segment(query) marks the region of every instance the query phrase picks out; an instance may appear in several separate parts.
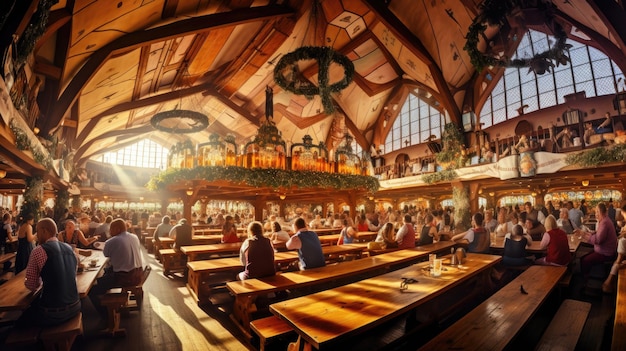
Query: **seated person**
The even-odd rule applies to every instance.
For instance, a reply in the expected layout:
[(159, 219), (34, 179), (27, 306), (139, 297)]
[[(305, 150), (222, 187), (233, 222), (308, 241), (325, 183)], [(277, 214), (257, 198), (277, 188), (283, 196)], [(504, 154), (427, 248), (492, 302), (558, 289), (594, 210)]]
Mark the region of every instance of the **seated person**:
[(529, 239), (524, 235), (522, 226), (518, 224), (513, 227), (511, 233), (507, 233), (505, 237), (503, 257), (502, 260), (502, 264), (506, 266), (525, 266), (533, 262), (527, 258), (526, 248), (529, 246)]
[(73, 220), (67, 220), (65, 223), (65, 228), (62, 232), (58, 233), (58, 239), (63, 242), (67, 243), (75, 247), (80, 247), (84, 248), (88, 247), (98, 240), (100, 236), (93, 236), (87, 239), (84, 235), (83, 232), (76, 228), (76, 222)]
[(425, 222), (421, 229), (419, 237), (419, 245), (433, 244), (433, 238), (438, 238), (437, 228), (433, 225), (433, 218), (432, 214), (428, 213), (425, 217)]
[(353, 243), (358, 234), (355, 228), (351, 225), (349, 220), (348, 219), (344, 219), (343, 223), (343, 227), (340, 233), (337, 243), (337, 245), (348, 244)]
[(396, 240), (398, 244), (398, 248), (404, 249), (407, 248), (411, 248), (415, 247), (416, 235), (413, 224), (412, 223), (412, 219), (411, 215), (407, 214), (404, 217), (404, 224), (401, 226), (396, 235)]
[[(557, 226), (567, 234), (571, 234), (573, 233), (575, 228), (574, 227), (573, 223), (570, 221), (569, 217), (569, 213), (568, 209), (564, 207), (559, 210), (559, 218), (557, 221)], [(547, 232), (547, 227), (546, 230)]]
[(133, 286), (139, 284), (142, 278), (143, 272), (143, 259), (139, 239), (136, 235), (128, 232), (126, 224), (123, 219), (118, 218), (112, 221), (110, 228), (111, 238), (107, 240), (103, 252), (105, 257), (109, 257), (109, 267), (105, 268), (105, 274), (97, 280), (97, 284), (90, 290), (89, 295), (92, 303), (104, 318), (106, 311), (100, 303), (99, 296), (104, 294), (108, 290), (115, 287)]
[(546, 256), (535, 261), (536, 264), (545, 265), (564, 266), (568, 265), (571, 259), (571, 255), (569, 249), (568, 238), (566, 233), (558, 227), (556, 220), (553, 215), (549, 215), (545, 221), (546, 232), (543, 236), (539, 247), (543, 250), (547, 250)]
[(472, 216), (472, 228), (465, 232), (456, 235), (452, 237), (452, 241), (454, 241), (468, 244), (468, 251), (476, 253), (488, 253), (490, 249), (490, 237), (483, 226), (483, 216), (479, 211)]
[(322, 250), (321, 243), (318, 236), (315, 232), (306, 229), (306, 221), (300, 217), (295, 220), (293, 225), (295, 234), (287, 241), (286, 246), (288, 250), (298, 250), (299, 262), (299, 267), (302, 270), (325, 266), (325, 258)]
[(288, 233), (282, 229), (281, 225), (277, 222), (275, 222), (277, 221), (273, 222), (273, 231), (270, 236), (270, 240), (273, 242), (284, 242), (288, 241), (290, 237)]
[(184, 246), (188, 246), (193, 245), (193, 235), (194, 231), (192, 226), (188, 224), (186, 218), (181, 218), (178, 224), (172, 227), (169, 233), (169, 237), (175, 240), (174, 246), (177, 248)]
[(81, 304), (76, 283), (76, 273), (78, 261), (71, 247), (67, 244), (59, 242), (56, 236), (57, 232), (57, 226), (51, 218), (43, 218), (36, 225), (37, 240), (39, 245), (31, 252), (26, 270), (25, 287), (32, 291), (36, 291), (41, 287), (41, 294), (22, 315), (16, 324), (23, 327), (36, 325), (45, 326), (60, 324), (76, 316), (81, 310)]
[(153, 235), (153, 239), (158, 242), (160, 237), (165, 237), (169, 236), (169, 234), (174, 225), (171, 224), (170, 217), (166, 215), (162, 217), (162, 221), (156, 228)]
[(608, 293), (613, 293), (616, 288), (616, 277), (619, 270), (626, 266), (626, 231), (622, 231), (622, 232), (618, 240), (617, 254), (617, 258), (613, 264), (609, 275), (603, 284), (602, 287), (603, 292)]
[(580, 258), (581, 266), (581, 272), (586, 276), (590, 271), (593, 265), (600, 264), (609, 261), (614, 261), (617, 249), (617, 236), (615, 230), (615, 226), (608, 216), (606, 203), (601, 202), (596, 205), (595, 214), (597, 221), (595, 232), (587, 232), (579, 229), (574, 232), (578, 235), (582, 235), (583, 240), (594, 246), (593, 252), (585, 255)]
[[(398, 247), (395, 237), (395, 229), (393, 223), (387, 222), (381, 227), (375, 240), (375, 242), (379, 244), (380, 249), (389, 249)], [(369, 249), (369, 244), (368, 247)]]
[(274, 250), (271, 241), (263, 236), (263, 228), (261, 222), (250, 222), (247, 229), (248, 237), (242, 244), (240, 251), (240, 259), (245, 271), (238, 273), (239, 280), (269, 276), (275, 275)]

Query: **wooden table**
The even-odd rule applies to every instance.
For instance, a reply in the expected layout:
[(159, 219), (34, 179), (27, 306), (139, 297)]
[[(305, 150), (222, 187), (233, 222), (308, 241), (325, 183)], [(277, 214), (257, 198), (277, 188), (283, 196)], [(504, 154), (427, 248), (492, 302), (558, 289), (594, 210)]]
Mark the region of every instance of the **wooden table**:
[[(574, 253), (582, 240), (581, 237), (574, 234), (568, 234), (568, 241), (570, 252)], [(529, 247), (525, 248), (527, 252), (533, 254), (545, 254), (546, 250), (540, 249), (540, 241), (534, 240)], [(496, 241), (489, 246), (493, 250), (504, 250), (504, 245), (505, 237), (496, 237)]]
[[(193, 245), (204, 245), (217, 244), (221, 243), (222, 235), (217, 235), (196, 235), (192, 236)], [(174, 243), (175, 243), (175, 239), (168, 237), (160, 237), (158, 246), (156, 247), (157, 251), (160, 249), (171, 248)]]
[[(480, 254), (469, 254), (463, 266), (455, 267), (448, 265), (440, 277), (432, 277), (422, 269), (428, 266), (428, 261), (351, 284), (270, 305), (271, 312), (288, 323), (300, 336), (299, 342), (305, 344), (303, 349), (307, 349), (307, 344), (318, 349), (333, 349), (337, 343), (359, 335), (391, 319), (399, 317), (451, 289), (487, 270), (501, 260), (500, 256)], [(409, 285), (407, 290), (399, 290), (403, 277), (415, 279), (419, 282)], [(406, 252), (406, 249), (376, 256), (372, 258)]]
[[(210, 290), (203, 294), (202, 284), (212, 275), (222, 272), (238, 272), (244, 270), (239, 257), (229, 257), (225, 258), (219, 258), (208, 260), (192, 261), (187, 263), (188, 271), (188, 282), (187, 286), (191, 293), (199, 303), (206, 301), (210, 294)], [(328, 246), (322, 247), (323, 254), (327, 258), (333, 255), (338, 255), (355, 254), (359, 256), (365, 248), (363, 245), (350, 245)], [(274, 261), (279, 271), (281, 266), (286, 265), (299, 260), (298, 255), (296, 251), (289, 251), (287, 252), (277, 252), (274, 256)]]
[[(29, 307), (32, 302), (41, 291), (32, 292), (26, 288), (24, 284), (26, 274), (26, 270), (24, 270), (0, 286), (0, 311), (23, 310)], [(83, 273), (77, 274), (76, 278), (77, 286), (80, 298), (86, 297), (98, 276), (104, 267), (108, 262), (108, 258), (104, 257), (103, 252), (96, 250), (91, 250), (93, 254), (85, 259), (87, 263), (92, 258), (98, 258), (98, 267), (93, 270), (84, 271)]]
[(0, 255), (0, 264), (4, 264), (3, 263), (8, 261), (14, 258), (15, 258), (16, 254), (15, 252), (11, 252)]
[(188, 257), (188, 261), (195, 261), (199, 255), (226, 254), (234, 254), (239, 253), (242, 243), (239, 242), (235, 243), (226, 243), (220, 244), (204, 245), (182, 246), (179, 250)]
[[(227, 287), (235, 297), (233, 309), (233, 318), (244, 331), (249, 331), (250, 314), (256, 309), (254, 306), (257, 296), (273, 292), (297, 289), (330, 283), (336, 286), (356, 276), (361, 276), (366, 273), (376, 272), (381, 270), (387, 271), (398, 266), (427, 259), (432, 250), (411, 249), (399, 250), (379, 255), (302, 271), (284, 273), (269, 277), (239, 281), (227, 282)], [(450, 241), (449, 248), (454, 244)], [(353, 246), (358, 244), (348, 244)]]
[[(91, 252), (91, 256), (81, 256), (81, 263), (85, 265), (83, 272), (77, 273), (77, 286), (79, 293), (81, 299), (87, 296), (92, 286), (94, 285), (97, 278), (103, 275), (105, 266), (108, 266), (109, 258), (104, 256), (103, 252), (99, 250), (86, 250)], [(98, 261), (95, 268), (89, 267), (89, 262), (93, 259), (99, 260)]]
[(618, 273), (617, 292), (614, 324), (613, 329), (611, 351), (621, 351), (626, 350), (626, 268), (621, 268)]
[[(475, 350), (479, 351), (503, 350), (527, 323), (546, 299), (566, 271), (567, 267), (539, 266), (531, 266), (519, 276), (426, 344), (419, 350)], [(522, 294), (519, 286), (523, 286), (528, 295)]]

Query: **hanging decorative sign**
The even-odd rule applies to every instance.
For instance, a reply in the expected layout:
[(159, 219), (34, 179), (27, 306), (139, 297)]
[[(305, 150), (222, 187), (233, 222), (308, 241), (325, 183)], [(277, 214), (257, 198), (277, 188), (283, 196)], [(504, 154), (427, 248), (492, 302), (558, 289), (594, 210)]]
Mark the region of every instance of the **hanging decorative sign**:
[[(297, 95), (303, 95), (310, 99), (315, 95), (320, 95), (324, 109), (327, 114), (334, 112), (334, 107), (330, 93), (337, 93), (344, 89), (351, 83), (354, 72), (354, 66), (350, 59), (334, 50), (330, 47), (313, 47), (305, 46), (283, 56), (274, 69), (274, 81), (282, 88)], [(318, 87), (299, 75), (297, 62), (302, 60), (316, 60), (318, 63)], [(333, 62), (342, 66), (344, 70), (344, 77), (335, 83), (329, 85), (329, 67)]]

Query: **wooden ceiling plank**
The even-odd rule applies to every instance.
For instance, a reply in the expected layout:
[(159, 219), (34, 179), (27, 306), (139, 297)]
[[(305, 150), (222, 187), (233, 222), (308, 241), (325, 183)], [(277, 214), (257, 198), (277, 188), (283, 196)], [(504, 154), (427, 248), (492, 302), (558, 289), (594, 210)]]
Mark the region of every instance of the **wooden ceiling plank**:
[(248, 9), (233, 10), (229, 13), (222, 13), (206, 15), (187, 19), (143, 31), (133, 32), (117, 39), (94, 52), (89, 59), (79, 70), (62, 93), (50, 115), (49, 120), (53, 123), (58, 124), (67, 112), (69, 108), (78, 97), (83, 88), (96, 72), (111, 55), (129, 50), (156, 42), (174, 38), (188, 34), (207, 31), (211, 29), (251, 22), (262, 21), (273, 18), (293, 15), (293, 10), (283, 6), (262, 6)]
[(451, 122), (459, 126), (461, 125), (461, 112), (450, 90), (441, 70), (427, 50), (418, 38), (400, 21), (389, 10), (384, 3), (374, 0), (363, 0), (384, 24), (402, 43), (408, 49), (427, 65), (431, 73), (433, 79), (441, 95), (441, 103), (449, 113)]

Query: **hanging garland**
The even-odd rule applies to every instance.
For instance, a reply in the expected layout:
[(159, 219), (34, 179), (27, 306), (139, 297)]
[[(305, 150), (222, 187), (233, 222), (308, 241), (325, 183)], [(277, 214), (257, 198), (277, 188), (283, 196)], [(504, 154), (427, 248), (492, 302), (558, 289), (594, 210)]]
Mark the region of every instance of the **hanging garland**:
[(215, 166), (199, 166), (191, 169), (169, 169), (152, 177), (147, 185), (148, 190), (163, 190), (170, 184), (199, 179), (210, 181), (229, 181), (236, 184), (243, 184), (253, 187), (268, 187), (276, 189), (303, 188), (331, 188), (339, 190), (364, 189), (374, 194), (379, 188), (378, 179), (369, 176), (353, 175), (312, 171), (297, 171), (274, 169), (251, 169), (234, 166), (219, 167)]
[[(303, 95), (310, 99), (315, 95), (320, 95), (324, 109), (326, 114), (330, 114), (335, 111), (330, 93), (337, 93), (344, 89), (351, 83), (354, 73), (354, 65), (350, 59), (334, 50), (330, 47), (313, 47), (305, 46), (283, 56), (275, 67), (274, 72), (274, 81), (282, 88), (297, 95)], [(299, 77), (297, 62), (303, 60), (316, 60), (318, 63), (318, 87), (307, 80)], [(329, 67), (332, 62), (341, 65), (344, 70), (344, 77), (337, 82), (329, 85)], [(291, 74), (291, 79), (285, 78), (285, 70), (289, 70)]]
[[(193, 133), (201, 131), (208, 127), (209, 123), (209, 120), (207, 116), (196, 111), (175, 109), (157, 113), (151, 119), (151, 124), (154, 128), (164, 132), (173, 133)], [(171, 120), (175, 120), (179, 120), (175, 127), (167, 127), (162, 124), (164, 121)], [(189, 119), (193, 123), (186, 123), (182, 128), (180, 122), (184, 122), (184, 119)]]
[(32, 16), (28, 25), (17, 42), (16, 66), (21, 66), (27, 59), (34, 49), (35, 45), (44, 33), (48, 22), (51, 7), (59, 1), (57, 0), (42, 0), (38, 2), (37, 9)]
[[(529, 72), (533, 72), (540, 75), (550, 71), (550, 69), (560, 65), (566, 65), (570, 60), (568, 54), (568, 50), (572, 45), (566, 44), (567, 34), (561, 25), (548, 14), (546, 14), (546, 23), (551, 25), (556, 42), (550, 49), (537, 54), (530, 58), (514, 59), (498, 58), (481, 52), (478, 48), (479, 38), (487, 28), (487, 25), (502, 25), (507, 21), (507, 17), (516, 9), (521, 7), (522, 2), (518, 0), (487, 0), (480, 6), (482, 11), (473, 21), (468, 30), (466, 37), (466, 43), (463, 49), (468, 53), (472, 65), (480, 72), (486, 67), (492, 66), (503, 67), (512, 67), (516, 68), (529, 67)], [(548, 11), (547, 7), (544, 12)]]

